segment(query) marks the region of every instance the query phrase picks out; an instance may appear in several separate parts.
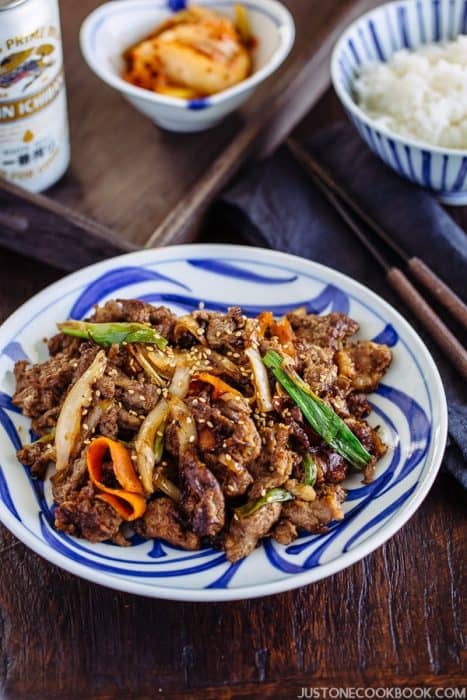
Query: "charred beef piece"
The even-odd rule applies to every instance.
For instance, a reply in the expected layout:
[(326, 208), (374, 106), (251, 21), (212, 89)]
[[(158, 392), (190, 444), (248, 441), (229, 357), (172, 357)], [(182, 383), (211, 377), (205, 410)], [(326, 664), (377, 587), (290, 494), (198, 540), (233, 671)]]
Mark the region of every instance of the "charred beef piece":
[(75, 460), (66, 468), (55, 473), (51, 478), (53, 498), (56, 503), (61, 503), (70, 498), (73, 493), (79, 491), (88, 479), (86, 460), (84, 456)]
[(217, 480), (208, 467), (202, 462), (197, 453), (196, 440), (192, 414), (184, 403), (180, 401), (171, 409), (172, 420), (168, 425), (165, 432), (165, 446), (168, 452), (177, 459), (179, 471), (179, 477), (182, 493), (182, 499), (180, 509), (191, 530), (199, 536), (214, 536), (223, 528), (225, 519), (225, 505), (223, 493)]
[(359, 419), (365, 418), (372, 410), (371, 405), (368, 400), (364, 393), (351, 393), (347, 398), (347, 402), (349, 413)]
[(226, 352), (235, 352), (243, 349), (245, 344), (244, 331), (246, 324), (246, 318), (239, 307), (231, 307), (226, 314), (216, 313), (211, 313), (206, 331), (206, 338), (210, 348)]
[(307, 531), (313, 533), (321, 533), (326, 532), (327, 526), (330, 521), (343, 518), (343, 514), (340, 506), (345, 498), (345, 492), (340, 486), (330, 486), (323, 489), (316, 500), (312, 501), (305, 501), (297, 499), (283, 504), (282, 516), (287, 519), (294, 525)]
[(111, 506), (106, 503), (95, 498), (95, 492), (92, 484), (88, 484), (78, 492), (71, 493), (68, 498), (59, 505), (55, 511), (55, 527), (74, 536), (83, 537), (91, 542), (100, 542), (117, 537), (122, 520)]
[(353, 389), (360, 392), (364, 392), (368, 393), (375, 390), (381, 379), (387, 370), (392, 360), (392, 354), (390, 348), (385, 345), (378, 344), (371, 341), (360, 341), (336, 353), (336, 358), (339, 368), (340, 374), (347, 376), (351, 379)]
[(325, 482), (336, 484), (344, 480), (346, 477), (348, 469), (348, 465), (344, 458), (328, 447), (323, 445), (320, 449), (313, 451), (313, 456), (318, 468), (318, 483)]
[(109, 401), (108, 405), (106, 405), (99, 422), (97, 431), (100, 435), (108, 437), (112, 439), (117, 439), (119, 431), (119, 412), (120, 410), (113, 401)]
[(32, 428), (35, 433), (40, 436), (48, 434), (52, 431), (56, 424), (60, 411), (60, 407), (56, 406), (48, 410), (37, 418), (33, 418), (31, 422)]
[(316, 345), (308, 345), (306, 349), (300, 353), (301, 367), (301, 371), (304, 379), (313, 391), (320, 396), (323, 396), (333, 389), (338, 375), (338, 370), (337, 366), (334, 362), (334, 350)]
[(24, 446), (16, 453), (19, 461), (23, 464), (29, 467), (33, 476), (38, 478), (43, 479), (49, 465), (55, 461), (55, 449), (53, 443), (45, 443), (35, 442)]
[(199, 536), (214, 536), (224, 527), (225, 511), (224, 498), (218, 482), (210, 470), (201, 462), (194, 448), (185, 450), (179, 457), (180, 479), (183, 496), (181, 504), (181, 508), (193, 531)]
[(246, 401), (239, 399), (234, 395), (226, 393), (212, 403), (209, 394), (204, 393), (201, 397), (197, 396), (187, 399), (195, 420), (199, 436), (199, 447), (202, 458), (214, 472), (226, 496), (238, 496), (244, 493), (253, 480), (247, 467), (261, 452), (261, 441), (255, 425), (251, 417), (251, 410)]
[(274, 539), (280, 544), (287, 545), (296, 539), (298, 535), (297, 528), (290, 520), (286, 519), (281, 519), (275, 526), (272, 533)]
[(367, 422), (352, 417), (344, 420), (347, 425), (357, 437), (373, 458), (371, 462), (367, 466), (364, 471), (364, 483), (370, 483), (373, 479), (376, 462), (387, 452), (387, 445), (384, 444), (378, 434), (376, 429), (372, 428)]
[(290, 433), (290, 426), (283, 424), (278, 424), (272, 427), (266, 427), (261, 430), (262, 450), (258, 458), (249, 468), (254, 478), (254, 482), (249, 492), (249, 499), (259, 498), (268, 490), (274, 487), (281, 486), (289, 477), (295, 464), (302, 460), (299, 455), (289, 449), (288, 444)]
[(160, 397), (160, 389), (154, 385), (131, 379), (121, 372), (117, 372), (112, 378), (115, 384), (115, 396), (128, 410), (132, 410), (148, 414), (154, 408)]
[(139, 521), (135, 522), (135, 529), (142, 536), (146, 538), (161, 538), (169, 543), (187, 550), (196, 550), (200, 548), (200, 540), (198, 536), (183, 527), (179, 513), (175, 504), (170, 498), (162, 497), (155, 500), (150, 501), (143, 516)]
[(15, 365), (16, 390), (12, 400), (14, 405), (20, 407), (24, 415), (35, 418), (58, 405), (72, 382), (75, 372), (72, 359), (62, 352), (41, 364), (29, 365), (28, 361), (18, 361)]
[(52, 357), (60, 353), (64, 353), (69, 356), (73, 356), (77, 354), (80, 345), (82, 341), (80, 339), (60, 333), (58, 333), (50, 338), (47, 343), (49, 352)]
[(227, 557), (230, 562), (234, 562), (248, 555), (253, 551), (260, 539), (264, 537), (279, 518), (281, 513), (281, 503), (272, 503), (263, 507), (248, 517), (240, 517), (234, 516), (231, 522), (228, 530), (224, 538), (223, 542)]
[(336, 350), (341, 348), (346, 338), (350, 337), (358, 331), (359, 327), (358, 323), (344, 314), (340, 313), (332, 313), (327, 315), (319, 316), (311, 314), (307, 315), (295, 312), (287, 315), (297, 338), (304, 341), (308, 344)]

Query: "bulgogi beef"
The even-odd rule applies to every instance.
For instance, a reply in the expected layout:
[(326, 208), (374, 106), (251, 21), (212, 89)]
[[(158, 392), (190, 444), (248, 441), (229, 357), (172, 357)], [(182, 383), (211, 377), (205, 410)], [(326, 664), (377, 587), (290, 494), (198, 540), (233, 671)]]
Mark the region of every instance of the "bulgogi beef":
[[(315, 316), (300, 309), (276, 321), (268, 311), (255, 319), (247, 318), (237, 306), (223, 314), (202, 309), (178, 318), (166, 307), (156, 307), (138, 300), (112, 300), (97, 308), (88, 322), (62, 325), (62, 331), (48, 341), (50, 359), (41, 364), (15, 363), (16, 389), (13, 401), (31, 420), (39, 439), (18, 451), (18, 458), (39, 479), (55, 466), (52, 482), (56, 528), (94, 542), (109, 540), (125, 545), (129, 525), (144, 538), (158, 538), (191, 551), (208, 543), (224, 549), (230, 562), (248, 555), (263, 537), (271, 536), (279, 543), (288, 544), (302, 532), (324, 533), (329, 522), (341, 518), (345, 492), (340, 485), (351, 469), (361, 468), (366, 482), (372, 479), (375, 466), (387, 449), (377, 431), (364, 420), (372, 408), (365, 395), (374, 390), (391, 363), (391, 351), (386, 346), (365, 340), (351, 341), (359, 325), (343, 313)], [(286, 381), (320, 410), (358, 451), (355, 459), (306, 416)], [(282, 375), (265, 360), (273, 356)], [(131, 328), (134, 335), (121, 336), (121, 330)]]

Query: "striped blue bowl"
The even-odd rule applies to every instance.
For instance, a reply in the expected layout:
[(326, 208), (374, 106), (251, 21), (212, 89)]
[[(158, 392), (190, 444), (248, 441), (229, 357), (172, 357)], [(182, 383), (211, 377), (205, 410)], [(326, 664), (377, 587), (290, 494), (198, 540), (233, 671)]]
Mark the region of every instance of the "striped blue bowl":
[(353, 98), (352, 87), (356, 75), (362, 65), (376, 61), (388, 61), (395, 52), (403, 48), (414, 49), (423, 44), (456, 39), (457, 35), (467, 33), (467, 0), (402, 0), (383, 5), (364, 15), (347, 28), (334, 49), (331, 66), (332, 80), (335, 90), (347, 113), (360, 135), (374, 153), (401, 176), (433, 192), (442, 202), (452, 205), (467, 205), (467, 150), (450, 149), (437, 147), (401, 136), (379, 125), (359, 108)]

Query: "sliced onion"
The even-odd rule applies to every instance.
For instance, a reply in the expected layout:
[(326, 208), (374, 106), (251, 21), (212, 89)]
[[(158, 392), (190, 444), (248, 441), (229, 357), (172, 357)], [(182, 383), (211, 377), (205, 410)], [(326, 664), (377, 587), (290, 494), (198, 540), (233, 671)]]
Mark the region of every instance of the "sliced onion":
[(179, 443), (179, 450), (181, 456), (188, 448), (196, 443), (197, 439), (197, 433), (195, 423), (191, 413), (187, 405), (177, 397), (173, 396), (170, 400), (170, 410), (172, 418), (177, 422), (177, 435)]
[(203, 345), (207, 344), (204, 334), (204, 330), (195, 318), (189, 314), (178, 318), (173, 329), (173, 336), (176, 343), (182, 338), (185, 333), (189, 333), (197, 342)]
[(253, 347), (249, 347), (245, 350), (245, 354), (248, 358), (252, 369), (255, 388), (257, 405), (261, 412), (268, 412), (273, 410), (271, 394), (267, 370), (263, 363), (258, 350)]
[(149, 349), (148, 347), (144, 354), (146, 359), (163, 377), (168, 378), (172, 377), (176, 365), (174, 356), (154, 346)]
[(102, 377), (106, 368), (107, 358), (104, 351), (100, 350), (91, 364), (74, 384), (66, 397), (61, 409), (57, 422), (55, 436), (56, 460), (56, 468), (58, 472), (67, 466), (80, 432), (82, 420), (82, 410), (91, 402), (93, 384)]
[(171, 383), (168, 390), (171, 395), (183, 399), (188, 392), (191, 379), (191, 374), (188, 367), (183, 360), (177, 363), (175, 371), (173, 375)]
[(147, 416), (143, 422), (135, 439), (136, 463), (141, 480), (146, 493), (150, 494), (154, 492), (153, 477), (155, 462), (154, 446), (157, 432), (165, 421), (167, 417), (169, 409), (169, 405), (166, 399), (162, 398), (151, 412)]
[(133, 356), (134, 356), (143, 370), (153, 383), (161, 387), (165, 385), (165, 382), (151, 363), (144, 349), (136, 345), (129, 345), (128, 348)]

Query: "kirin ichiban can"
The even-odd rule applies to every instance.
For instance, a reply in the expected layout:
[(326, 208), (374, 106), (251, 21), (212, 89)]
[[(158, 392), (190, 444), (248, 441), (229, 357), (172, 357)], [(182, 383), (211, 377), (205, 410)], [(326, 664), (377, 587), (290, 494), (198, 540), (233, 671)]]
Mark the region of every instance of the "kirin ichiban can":
[(69, 163), (70, 151), (58, 0), (0, 0), (0, 175), (12, 182), (33, 192), (42, 191), (57, 181), (64, 173)]

